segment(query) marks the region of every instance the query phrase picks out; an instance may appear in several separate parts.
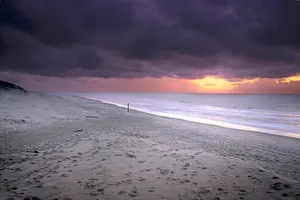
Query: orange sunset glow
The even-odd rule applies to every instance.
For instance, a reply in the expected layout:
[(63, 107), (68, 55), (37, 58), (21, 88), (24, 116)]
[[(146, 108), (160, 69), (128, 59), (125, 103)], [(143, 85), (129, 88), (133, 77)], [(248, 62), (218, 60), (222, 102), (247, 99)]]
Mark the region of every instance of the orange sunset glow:
[(203, 90), (208, 92), (219, 91), (227, 91), (233, 89), (235, 86), (231, 83), (225, 79), (214, 77), (208, 76), (202, 79), (192, 80), (191, 83), (194, 84), (198, 85), (200, 90)]
[[(192, 80), (191, 79), (190, 83), (198, 86), (197, 92), (210, 93), (257, 93), (261, 93), (262, 89), (266, 88), (268, 89), (272, 88), (274, 89), (278, 88), (278, 92), (273, 92), (273, 90), (265, 91), (265, 93), (299, 93), (300, 89), (300, 76), (298, 73), (297, 75), (289, 77), (278, 79), (254, 78), (256, 79), (242, 79), (235, 81), (229, 81), (225, 79), (211, 76), (208, 76), (202, 79)], [(248, 87), (252, 88), (250, 92), (248, 89), (242, 90)]]
[(288, 82), (295, 81), (300, 81), (300, 74), (295, 75), (290, 77), (285, 78), (284, 77), (282, 81), (285, 82), (290, 83)]
[(211, 76), (208, 76), (202, 79), (192, 80), (191, 83), (199, 86), (199, 91), (211, 93), (223, 93), (221, 92), (227, 93), (231, 91), (235, 88), (236, 88), (240, 85), (257, 82), (256, 81), (259, 79), (246, 79), (240, 80), (233, 82), (231, 82), (225, 79)]

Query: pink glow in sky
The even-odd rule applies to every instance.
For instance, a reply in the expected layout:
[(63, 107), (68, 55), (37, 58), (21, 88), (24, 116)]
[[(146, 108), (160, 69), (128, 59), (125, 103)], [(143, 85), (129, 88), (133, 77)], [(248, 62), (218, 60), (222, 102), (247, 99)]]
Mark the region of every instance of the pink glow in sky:
[(300, 76), (295, 76), (290, 78), (280, 79), (264, 79), (242, 80), (228, 81), (225, 79), (213, 77), (207, 77), (203, 79), (192, 80), (173, 78), (152, 78), (130, 79), (123, 79), (85, 78), (54, 78), (48, 77), (48, 78), (29, 75), (24, 75), (18, 80), (12, 81), (29, 90), (33, 91), (66, 92), (172, 92), (195, 93), (267, 93), (296, 94), (300, 94)]

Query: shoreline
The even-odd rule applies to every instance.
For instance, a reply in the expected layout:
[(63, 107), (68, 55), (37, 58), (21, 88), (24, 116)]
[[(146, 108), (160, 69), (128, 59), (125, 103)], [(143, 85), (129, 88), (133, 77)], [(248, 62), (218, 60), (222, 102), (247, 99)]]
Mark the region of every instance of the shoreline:
[[(296, 199), (300, 197), (300, 151), (299, 140), (286, 137), (275, 137), (271, 135), (230, 129), (169, 118), (157, 116), (137, 111), (128, 112), (123, 108), (93, 100), (69, 96), (50, 96), (44, 95), (30, 95), (23, 99), (7, 105), (1, 104), (2, 108), (7, 108), (11, 115), (6, 117), (4, 111), (0, 117), (13, 118), (13, 114), (19, 119), (26, 115), (25, 124), (19, 124), (17, 119), (12, 125), (0, 120), (5, 129), (0, 130), (0, 142), (6, 146), (1, 146), (0, 158), (7, 159), (7, 164), (0, 171), (0, 194), (5, 200), (9, 198), (22, 199), (26, 196), (35, 196), (41, 199), (58, 199), (69, 198), (73, 200), (82, 199), (90, 200), (99, 199), (138, 199), (142, 200), (155, 199), (167, 199), (190, 200), (197, 198), (210, 200), (253, 199)], [(24, 101), (39, 107), (33, 109), (29, 104), (24, 107)], [(32, 121), (38, 125), (31, 126)], [(46, 120), (52, 123), (42, 123)], [(37, 115), (40, 120), (34, 119)], [(12, 147), (12, 152), (7, 151)]]
[[(265, 134), (273, 136), (277, 136), (287, 138), (297, 139), (300, 140), (300, 135), (295, 133), (272, 133), (272, 131), (263, 132), (263, 131), (256, 130), (252, 130), (250, 129), (255, 129), (255, 127), (250, 127), (247, 129), (237, 128), (225, 126), (219, 125), (217, 124), (194, 121), (182, 118), (178, 118), (170, 116), (169, 117), (167, 113), (164, 117), (164, 115), (157, 114), (145, 111), (140, 110), (135, 108), (130, 108), (131, 111), (138, 112), (146, 114), (153, 115), (159, 117), (172, 119), (176, 120), (180, 120), (192, 123), (200, 124), (206, 126), (214, 126), (227, 129), (234, 130), (242, 131), (247, 132), (251, 132), (259, 134)], [(90, 98), (85, 97), (81, 96), (76, 96), (75, 94), (76, 97), (85, 99), (93, 101), (102, 102), (100, 103), (106, 104), (111, 106), (115, 106), (119, 108), (126, 109), (127, 111), (127, 107), (122, 105), (119, 105), (112, 102), (107, 102), (100, 99)], [(228, 124), (236, 126), (239, 126), (248, 127), (248, 126), (234, 124), (220, 121), (220, 123)]]

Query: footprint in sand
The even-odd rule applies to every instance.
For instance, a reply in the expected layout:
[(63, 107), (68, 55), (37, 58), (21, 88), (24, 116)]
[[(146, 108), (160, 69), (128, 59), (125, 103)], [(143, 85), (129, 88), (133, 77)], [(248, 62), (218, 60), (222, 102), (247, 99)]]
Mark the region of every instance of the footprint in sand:
[(26, 200), (42, 200), (38, 197), (34, 196), (27, 196), (23, 199)]
[(146, 179), (142, 177), (139, 177), (137, 180), (141, 182), (145, 181)]
[(132, 184), (132, 181), (130, 180), (124, 180), (117, 183), (126, 184)]
[(193, 171), (191, 175), (193, 176), (197, 176), (198, 174), (198, 172), (197, 171)]
[(201, 189), (197, 192), (196, 193), (196, 194), (201, 195), (202, 194), (206, 194), (210, 193), (210, 190), (205, 188), (199, 188)]
[(165, 175), (166, 175), (170, 172), (169, 171), (168, 169), (161, 169), (160, 172), (160, 174)]
[(73, 159), (80, 158), (80, 156), (75, 155), (70, 157)]
[(148, 191), (150, 192), (154, 192), (155, 191), (155, 187), (151, 187)]
[(287, 197), (290, 196), (286, 193), (282, 193), (282, 197)]
[(136, 187), (133, 187), (133, 188), (129, 194), (131, 197), (135, 197), (139, 195), (138, 194)]
[(182, 180), (179, 182), (183, 184), (184, 183), (190, 183), (191, 181), (187, 179), (183, 180)]
[(94, 192), (91, 192), (90, 195), (96, 197), (94, 196), (98, 196), (98, 194)]
[(187, 170), (187, 169), (190, 165), (191, 164), (187, 163), (183, 166), (182, 170)]
[(127, 192), (122, 190), (117, 194), (121, 195), (126, 193)]
[(276, 182), (276, 183), (270, 185), (270, 189), (277, 190), (282, 190), (291, 188), (291, 185), (287, 183)]
[(104, 194), (104, 188), (103, 187), (98, 189), (97, 188), (97, 192), (98, 192), (102, 194)]
[(131, 176), (133, 174), (130, 172), (125, 173), (126, 176)]
[(239, 189), (239, 193), (238, 194), (242, 196), (247, 195), (249, 193), (247, 191), (243, 189)]
[(66, 174), (62, 174), (59, 176), (64, 177), (68, 177), (68, 175)]
[(126, 153), (126, 157), (131, 158), (136, 158), (136, 156), (134, 154)]

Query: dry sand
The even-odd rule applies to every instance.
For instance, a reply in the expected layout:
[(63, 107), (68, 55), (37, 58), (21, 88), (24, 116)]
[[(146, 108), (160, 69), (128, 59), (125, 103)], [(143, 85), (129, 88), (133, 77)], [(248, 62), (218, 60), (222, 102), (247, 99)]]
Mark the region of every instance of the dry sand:
[(127, 113), (125, 109), (95, 101), (71, 96), (53, 96), (45, 94), (31, 93), (27, 94), (5, 93), (0, 93), (0, 199), (23, 199), (30, 196), (42, 199), (82, 199), (86, 200), (107, 199), (119, 200), (130, 199), (142, 200), (163, 199), (180, 199), (185, 200), (204, 199), (221, 200), (242, 199), (300, 199), (300, 140), (265, 134), (227, 129), (218, 127), (187, 122), (180, 120), (159, 117), (135, 111)]

